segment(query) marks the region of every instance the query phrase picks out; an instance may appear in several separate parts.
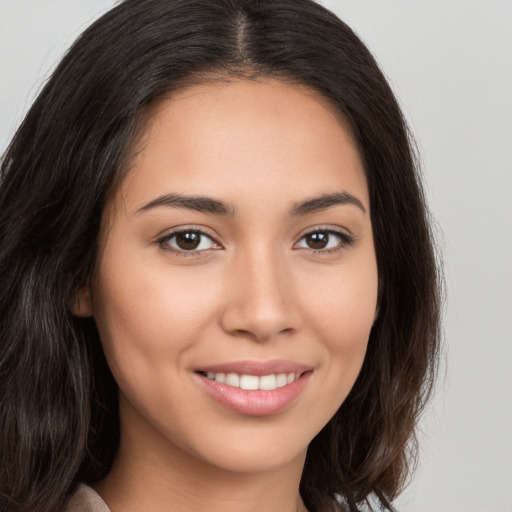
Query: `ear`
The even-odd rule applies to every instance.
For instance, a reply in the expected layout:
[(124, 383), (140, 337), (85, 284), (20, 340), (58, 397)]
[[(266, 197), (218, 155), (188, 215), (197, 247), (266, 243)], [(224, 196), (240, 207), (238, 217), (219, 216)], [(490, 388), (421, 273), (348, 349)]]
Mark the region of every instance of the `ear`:
[(93, 315), (93, 310), (91, 292), (90, 285), (86, 284), (76, 293), (73, 299), (70, 310), (73, 315), (82, 318), (89, 317)]

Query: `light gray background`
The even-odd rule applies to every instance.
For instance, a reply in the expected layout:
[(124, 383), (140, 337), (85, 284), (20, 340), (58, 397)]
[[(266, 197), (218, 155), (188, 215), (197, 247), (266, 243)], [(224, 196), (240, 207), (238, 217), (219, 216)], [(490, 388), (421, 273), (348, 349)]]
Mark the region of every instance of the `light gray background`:
[[(410, 487), (397, 502), (400, 512), (512, 512), (512, 198), (512, 0), (323, 0), (323, 4), (333, 10), (359, 34), (376, 56), (399, 98), (420, 147), (431, 206), (442, 232), (439, 236), (445, 259), (448, 295), (445, 325), (447, 370), (438, 394), (422, 423), (420, 467)], [(115, 0), (0, 0), (0, 151), (4, 150), (16, 127), (54, 65), (73, 39), (96, 17), (114, 4)]]

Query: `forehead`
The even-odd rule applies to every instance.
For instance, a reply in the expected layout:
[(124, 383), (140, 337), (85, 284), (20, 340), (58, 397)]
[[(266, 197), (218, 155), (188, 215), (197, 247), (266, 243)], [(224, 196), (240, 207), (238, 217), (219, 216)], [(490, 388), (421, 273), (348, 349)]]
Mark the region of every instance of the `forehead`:
[(364, 169), (353, 137), (342, 118), (328, 101), (312, 89), (271, 79), (246, 81), (214, 82), (191, 86), (176, 92), (156, 105), (151, 112), (138, 140), (136, 155), (126, 177), (121, 184), (120, 191), (129, 208), (142, 207), (142, 202), (164, 192), (173, 192), (236, 197), (242, 198), (257, 192), (266, 193), (268, 199), (286, 191), (290, 198), (301, 199), (307, 189), (311, 194), (328, 192), (335, 188), (352, 189), (369, 208)]

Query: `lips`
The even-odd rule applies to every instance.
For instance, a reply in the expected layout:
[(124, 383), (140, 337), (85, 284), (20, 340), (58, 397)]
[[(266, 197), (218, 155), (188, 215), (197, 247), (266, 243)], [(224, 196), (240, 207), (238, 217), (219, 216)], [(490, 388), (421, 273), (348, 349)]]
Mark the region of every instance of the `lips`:
[(289, 373), (302, 373), (309, 370), (312, 370), (312, 366), (285, 360), (273, 360), (265, 362), (251, 361), (237, 361), (199, 367), (195, 371), (206, 373), (231, 373), (255, 375), (259, 376), (272, 374)]
[(256, 416), (265, 416), (279, 413), (297, 399), (304, 389), (312, 373), (312, 367), (304, 364), (281, 360), (276, 360), (267, 362), (244, 361), (232, 362), (198, 368), (195, 372), (202, 386), (213, 399), (225, 407), (237, 413)]
[(262, 375), (260, 376), (247, 374), (227, 373), (215, 373), (209, 372), (205, 375), (208, 379), (227, 384), (229, 386), (236, 387), (247, 390), (272, 390), (291, 384), (300, 377), (301, 373), (285, 373)]

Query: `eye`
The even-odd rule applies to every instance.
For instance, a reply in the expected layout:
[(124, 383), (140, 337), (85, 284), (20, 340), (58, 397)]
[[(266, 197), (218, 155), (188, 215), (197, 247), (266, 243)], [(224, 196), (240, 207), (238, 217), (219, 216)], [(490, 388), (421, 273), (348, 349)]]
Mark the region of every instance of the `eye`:
[(215, 242), (211, 236), (200, 230), (196, 229), (182, 229), (184, 230), (174, 231), (168, 234), (157, 241), (158, 245), (164, 249), (173, 251), (179, 253), (196, 253), (210, 249), (219, 249), (222, 247)]
[(349, 245), (352, 245), (354, 241), (353, 237), (343, 232), (331, 229), (317, 229), (313, 231), (305, 234), (297, 244), (296, 247), (303, 249), (310, 249), (316, 252), (334, 252), (343, 248)]

